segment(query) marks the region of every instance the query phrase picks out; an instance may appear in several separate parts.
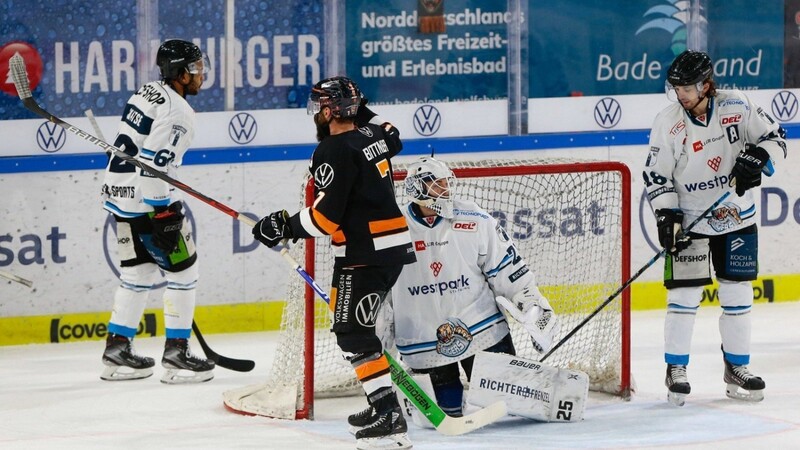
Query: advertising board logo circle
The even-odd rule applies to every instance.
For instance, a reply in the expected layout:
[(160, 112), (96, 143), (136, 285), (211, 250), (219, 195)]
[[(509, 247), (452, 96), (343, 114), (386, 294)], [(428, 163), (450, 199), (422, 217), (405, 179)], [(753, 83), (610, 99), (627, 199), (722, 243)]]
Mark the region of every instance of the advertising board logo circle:
[(797, 97), (791, 91), (780, 91), (772, 98), (771, 107), (773, 113), (778, 120), (782, 122), (787, 122), (793, 119), (797, 114), (799, 105)]
[(242, 112), (237, 114), (230, 120), (228, 129), (229, 135), (233, 141), (239, 144), (246, 144), (251, 142), (256, 136), (258, 127), (255, 118), (248, 113)]
[(432, 105), (422, 105), (414, 112), (413, 124), (416, 131), (423, 136), (430, 136), (436, 133), (440, 128), (442, 121), (441, 113)]
[(618, 101), (610, 97), (602, 98), (595, 106), (594, 111), (594, 118), (597, 124), (601, 127), (607, 129), (615, 127), (620, 122), (622, 114), (622, 108)]
[(381, 296), (376, 293), (370, 293), (363, 297), (356, 306), (355, 312), (355, 316), (359, 324), (365, 327), (374, 327), (377, 317), (379, 309), (378, 307), (381, 301)]
[(60, 126), (52, 122), (46, 121), (39, 126), (36, 133), (36, 139), (37, 143), (42, 150), (48, 153), (54, 153), (62, 149), (66, 141), (67, 137), (66, 131)]
[(31, 91), (35, 90), (42, 78), (43, 72), (43, 65), (41, 57), (35, 47), (30, 44), (23, 42), (10, 42), (0, 48), (0, 90), (14, 97), (18, 95), (14, 84), (9, 76), (9, 60), (16, 54), (20, 55), (24, 61), (29, 81)]

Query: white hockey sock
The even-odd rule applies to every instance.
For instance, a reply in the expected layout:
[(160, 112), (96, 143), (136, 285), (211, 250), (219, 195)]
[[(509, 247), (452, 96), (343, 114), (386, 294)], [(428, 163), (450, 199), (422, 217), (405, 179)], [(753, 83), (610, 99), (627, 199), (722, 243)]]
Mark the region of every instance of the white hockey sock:
[(675, 288), (668, 291), (668, 304), (664, 327), (665, 349), (665, 359), (667, 363), (684, 365), (688, 364), (696, 313), (703, 287), (692, 287), (688, 288)]
[(737, 365), (749, 365), (751, 335), (751, 317), (750, 313), (752, 308), (753, 294), (751, 282), (733, 282), (725, 280), (720, 280), (719, 295), (723, 311), (719, 319), (719, 328), (723, 347), (729, 361)]
[(138, 328), (153, 281), (157, 272), (155, 264), (146, 264), (138, 266), (121, 268), (120, 278), (121, 284), (116, 290), (114, 296), (114, 303), (109, 324), (109, 332), (130, 337), (134, 336)]
[(195, 288), (197, 281), (197, 273), (196, 264), (184, 271), (167, 274), (168, 285), (163, 297), (164, 317), (167, 338), (182, 338), (186, 339), (190, 338), (196, 300), (196, 295)]

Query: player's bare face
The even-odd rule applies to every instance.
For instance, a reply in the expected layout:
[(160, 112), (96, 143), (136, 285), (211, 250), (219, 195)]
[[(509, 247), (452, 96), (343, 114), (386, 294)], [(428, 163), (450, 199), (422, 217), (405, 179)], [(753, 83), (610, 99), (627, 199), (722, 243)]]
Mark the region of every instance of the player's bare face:
[(693, 85), (683, 86), (676, 86), (673, 88), (677, 99), (685, 110), (695, 112), (695, 110), (700, 104), (704, 100), (703, 91), (698, 89), (698, 85), (694, 84)]

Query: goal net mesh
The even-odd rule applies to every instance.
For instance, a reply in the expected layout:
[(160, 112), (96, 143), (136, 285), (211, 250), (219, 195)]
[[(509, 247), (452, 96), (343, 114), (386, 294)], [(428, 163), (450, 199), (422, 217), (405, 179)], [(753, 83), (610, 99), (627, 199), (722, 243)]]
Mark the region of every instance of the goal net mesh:
[[(497, 219), (511, 237), (534, 273), (542, 294), (547, 297), (561, 321), (561, 332), (557, 342), (597, 309), (628, 278), (627, 255), (629, 230), (624, 230), (629, 207), (623, 207), (628, 191), (623, 174), (628, 172), (621, 164), (566, 159), (451, 161), (443, 158), (457, 176), (455, 195), (475, 202)], [(264, 384), (231, 391), (225, 394), (227, 407), (239, 412), (289, 418), (304, 418), (314, 413), (307, 411), (312, 397), (345, 396), (363, 392), (350, 365), (344, 360), (332, 333), (328, 305), (317, 296), (313, 301), (314, 333), (306, 333), (306, 303), (313, 293), (299, 276), (291, 274), (281, 326), (281, 337), (270, 375)], [(583, 371), (589, 375), (591, 390), (627, 395), (629, 380), (622, 372), (629, 370), (627, 350), (623, 343), (627, 337), (627, 297), (627, 293), (616, 297), (546, 360), (546, 364)], [(327, 291), (331, 282), (333, 262), (329, 238), (297, 242), (291, 249), (290, 254), (307, 269), (320, 287)], [(519, 356), (534, 359), (542, 357), (533, 349), (528, 333), (509, 316), (514, 344)], [(409, 203), (402, 187), (405, 165), (394, 165), (398, 204)], [(313, 358), (313, 396), (306, 393), (310, 374), (305, 364), (306, 358)], [(312, 200), (307, 180), (303, 184), (302, 207)], [(306, 336), (313, 336), (313, 356), (306, 351)]]

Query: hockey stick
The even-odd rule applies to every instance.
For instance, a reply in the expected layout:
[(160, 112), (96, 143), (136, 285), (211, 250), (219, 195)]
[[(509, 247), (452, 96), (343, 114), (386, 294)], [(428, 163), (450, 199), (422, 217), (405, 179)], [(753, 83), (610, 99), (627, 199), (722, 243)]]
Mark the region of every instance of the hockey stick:
[[(18, 94), (25, 107), (36, 114), (52, 122), (111, 153), (147, 173), (157, 177), (194, 197), (236, 219), (252, 226), (255, 222), (229, 207), (197, 191), (185, 184), (157, 170), (127, 154), (118, 148), (64, 121), (40, 107), (32, 97), (29, 81), (23, 58), (19, 55), (15, 55), (9, 59), (10, 70)], [(251, 371), (255, 363), (249, 360), (238, 360), (221, 356), (211, 350), (205, 342), (194, 321), (193, 328), (207, 356), (221, 367), (239, 371)], [(92, 120), (90, 115), (90, 119), (95, 127), (96, 121)], [(95, 132), (101, 134), (98, 127)]]
[(206, 356), (213, 361), (219, 366), (231, 370), (241, 372), (250, 372), (255, 366), (255, 362), (251, 360), (229, 358), (218, 354), (211, 349), (208, 345), (201, 333), (198, 325), (193, 320), (192, 325), (192, 329)]
[[(461, 417), (450, 417), (423, 390), (403, 368), (392, 357), (388, 352), (384, 350), (384, 354), (389, 362), (392, 381), (433, 425), (442, 434), (451, 436), (464, 434), (475, 430), (498, 420), (507, 414), (507, 407), (504, 401), (496, 402), (471, 414)], [(330, 304), (330, 299), (314, 280), (288, 252), (285, 240), (284, 245), (280, 252), (284, 258), (305, 281), (326, 303)]]
[(70, 132), (111, 153), (115, 156), (137, 167), (148, 174), (156, 177), (232, 217), (247, 224), (255, 222), (229, 207), (199, 192), (185, 184), (127, 154), (117, 147), (108, 143), (101, 139), (90, 134), (85, 131), (66, 122), (45, 110), (33, 99), (23, 58), (19, 55), (14, 55), (9, 61), (10, 71), (19, 96), (24, 106), (32, 112), (60, 126)]
[(7, 279), (24, 285), (32, 289), (32, 281), (23, 278), (5, 271), (0, 270), (0, 276)]
[[(663, 249), (656, 254), (614, 292), (599, 306), (588, 316), (546, 353), (539, 361), (543, 362), (561, 346), (575, 334), (603, 309), (610, 303), (652, 265), (667, 253), (667, 249)], [(683, 230), (683, 234), (687, 233), (703, 219), (722, 203), (732, 192), (727, 191), (693, 221)]]

